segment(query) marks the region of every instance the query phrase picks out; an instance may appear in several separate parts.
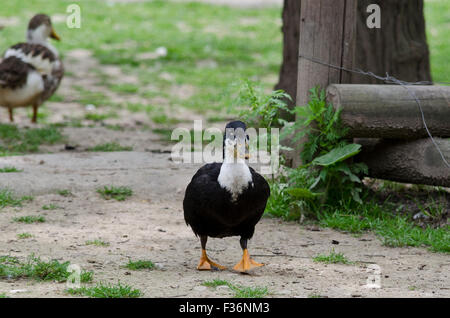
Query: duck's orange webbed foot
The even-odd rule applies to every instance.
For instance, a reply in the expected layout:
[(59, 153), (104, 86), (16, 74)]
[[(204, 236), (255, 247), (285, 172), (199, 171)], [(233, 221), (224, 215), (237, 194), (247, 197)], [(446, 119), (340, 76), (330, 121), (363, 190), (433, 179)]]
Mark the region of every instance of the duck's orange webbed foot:
[(257, 262), (251, 259), (247, 249), (244, 249), (243, 251), (243, 255), (241, 261), (234, 266), (233, 269), (237, 271), (244, 272), (246, 272), (254, 268), (264, 266), (264, 264), (260, 263)]
[(209, 259), (206, 253), (206, 250), (202, 249), (202, 257), (201, 255), (200, 261), (197, 267), (198, 270), (210, 270), (215, 269), (222, 270), (226, 269), (226, 267), (221, 265), (214, 262)]

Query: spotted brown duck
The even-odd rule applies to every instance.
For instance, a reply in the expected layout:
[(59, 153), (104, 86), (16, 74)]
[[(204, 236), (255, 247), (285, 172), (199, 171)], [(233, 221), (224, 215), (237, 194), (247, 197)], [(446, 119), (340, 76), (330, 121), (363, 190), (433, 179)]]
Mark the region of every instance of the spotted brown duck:
[(60, 83), (64, 73), (64, 69), (63, 64), (55, 47), (48, 42), (49, 37), (60, 41), (59, 36), (55, 33), (49, 16), (42, 14), (37, 14), (29, 22), (27, 33), (27, 42), (15, 44), (6, 51), (0, 64), (0, 106), (8, 108), (10, 121), (14, 121), (13, 114), (13, 109), (17, 107), (24, 107), (33, 106), (33, 112), (32, 122), (36, 124), (38, 108), (45, 101), (52, 96), (57, 89)]

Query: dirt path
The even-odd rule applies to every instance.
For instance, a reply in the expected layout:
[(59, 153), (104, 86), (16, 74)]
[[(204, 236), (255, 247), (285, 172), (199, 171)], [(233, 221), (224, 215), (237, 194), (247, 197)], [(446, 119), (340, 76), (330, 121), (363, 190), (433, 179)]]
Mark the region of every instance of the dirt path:
[[(250, 244), (250, 250), (256, 260), (266, 263), (265, 267), (256, 270), (250, 275), (242, 275), (229, 270), (221, 272), (200, 272), (195, 269), (200, 253), (199, 241), (184, 223), (182, 209), (183, 190), (197, 167), (192, 165), (178, 165), (169, 160), (170, 154), (149, 152), (121, 152), (117, 153), (66, 153), (0, 158), (0, 166), (13, 164), (24, 172), (0, 178), (0, 188), (7, 187), (20, 194), (34, 194), (35, 200), (20, 208), (6, 208), (0, 212), (0, 255), (18, 256), (23, 259), (32, 253), (48, 259), (68, 260), (86, 270), (94, 271), (94, 282), (122, 282), (142, 290), (146, 297), (209, 297), (232, 296), (228, 288), (207, 288), (201, 285), (206, 280), (223, 279), (236, 284), (267, 287), (272, 297), (305, 297), (318, 295), (332, 297), (450, 297), (450, 262), (448, 256), (429, 252), (419, 248), (387, 248), (372, 234), (355, 237), (328, 229), (310, 230), (297, 224), (266, 218), (258, 224), (255, 235)], [(0, 280), (0, 292), (13, 297), (66, 297), (65, 284), (41, 283), (25, 280)], [(210, 239), (208, 247), (211, 258), (231, 268), (240, 258), (241, 254), (237, 238)], [(132, 198), (124, 202), (106, 201), (95, 192), (96, 188), (110, 184), (131, 186), (135, 193)], [(313, 262), (312, 257), (330, 252), (332, 248), (345, 254), (355, 265), (327, 265)], [(367, 267), (371, 263), (381, 267), (381, 289), (364, 288), (368, 276)], [(158, 264), (158, 270), (131, 271), (122, 267), (129, 260), (148, 259)], [(47, 222), (40, 224), (22, 225), (11, 221), (16, 215), (45, 215)], [(88, 246), (85, 241), (99, 239), (110, 243), (108, 247)], [(66, 198), (55, 193), (59, 189), (70, 189), (74, 195)], [(62, 208), (50, 211), (42, 211), (42, 206), (52, 203)], [(16, 234), (26, 232), (34, 236), (30, 239), (17, 239)], [(164, 144), (154, 143), (154, 149), (164, 149)], [(10, 290), (25, 290), (11, 295)], [(339, 241), (338, 245), (332, 244), (332, 240)]]

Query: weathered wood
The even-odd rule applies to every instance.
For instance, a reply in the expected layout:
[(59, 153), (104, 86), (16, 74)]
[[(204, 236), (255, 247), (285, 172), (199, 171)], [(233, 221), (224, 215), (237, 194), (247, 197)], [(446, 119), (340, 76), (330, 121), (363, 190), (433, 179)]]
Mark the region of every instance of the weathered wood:
[[(429, 54), (425, 29), (424, 6), (424, 0), (358, 0), (358, 10), (355, 66), (360, 69), (370, 71), (379, 75), (389, 74), (399, 79), (410, 82), (425, 81), (431, 81)], [(369, 15), (366, 10), (369, 4), (379, 4), (381, 11), (381, 28), (368, 28), (366, 22)], [(374, 78), (356, 74), (352, 74), (352, 83), (384, 84)], [(441, 35), (432, 35), (433, 38)]]
[[(364, 139), (356, 139), (355, 142), (363, 145), (362, 151), (356, 158), (356, 160), (363, 162), (369, 167), (369, 176), (374, 178), (385, 179), (400, 182), (431, 185), (437, 186), (450, 187), (450, 168), (446, 166), (435, 146), (429, 138), (425, 138), (411, 141)], [(450, 159), (450, 139), (434, 138), (448, 162)]]
[(335, 109), (342, 109), (341, 118), (344, 125), (349, 128), (349, 137), (385, 138), (396, 139), (416, 139), (428, 136), (424, 126), (420, 110), (411, 92), (416, 95), (420, 102), (428, 128), (433, 136), (450, 137), (450, 86), (408, 86), (408, 89), (398, 85), (350, 85), (330, 85), (327, 89), (327, 100), (333, 104)]
[[(309, 90), (314, 86), (319, 85), (324, 88), (333, 83), (338, 83), (349, 80), (349, 77), (340, 70), (312, 62), (307, 58), (313, 58), (330, 64), (349, 68), (353, 68), (356, 26), (356, 16), (357, 0), (302, 0), (301, 3), (299, 45), (299, 52), (296, 105), (307, 105), (309, 97)], [(296, 149), (294, 165), (301, 164), (300, 157), (302, 141)]]

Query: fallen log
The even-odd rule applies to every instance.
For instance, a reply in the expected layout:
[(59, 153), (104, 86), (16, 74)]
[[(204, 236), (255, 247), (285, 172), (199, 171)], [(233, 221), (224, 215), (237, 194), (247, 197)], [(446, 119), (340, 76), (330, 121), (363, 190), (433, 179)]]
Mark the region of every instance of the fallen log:
[(349, 128), (348, 137), (386, 138), (393, 139), (415, 139), (427, 137), (420, 110), (411, 92), (415, 93), (420, 102), (428, 128), (433, 136), (450, 137), (450, 86), (426, 86), (410, 85), (406, 88), (399, 85), (370, 85), (348, 84), (332, 84), (327, 87), (327, 100), (332, 103), (335, 109), (342, 109), (341, 118), (344, 125)]
[[(432, 142), (430, 138), (426, 138), (410, 141), (371, 139), (355, 139), (355, 142), (363, 145), (362, 150), (355, 160), (365, 163), (368, 167), (370, 177), (408, 183), (432, 185), (437, 186), (450, 187), (450, 168), (446, 166), (441, 156)], [(450, 139), (434, 138), (447, 161), (450, 161)]]

